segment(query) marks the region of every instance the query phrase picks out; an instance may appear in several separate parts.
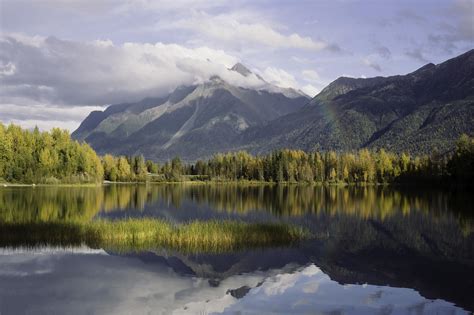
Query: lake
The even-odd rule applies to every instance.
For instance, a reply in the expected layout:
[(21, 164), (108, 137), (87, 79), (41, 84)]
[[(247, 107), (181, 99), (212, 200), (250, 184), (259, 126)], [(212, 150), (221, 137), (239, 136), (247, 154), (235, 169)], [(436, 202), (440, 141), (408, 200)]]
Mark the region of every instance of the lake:
[[(111, 185), (100, 187), (0, 187), (0, 266), (0, 314), (299, 314), (469, 314), (474, 308), (474, 198), (467, 192), (379, 186), (375, 187), (325, 187), (305, 185), (179, 184), (137, 185)], [(233, 250), (188, 252), (168, 247), (132, 250), (92, 246), (71, 241), (67, 238), (51, 239), (32, 228), (38, 224), (52, 222), (66, 225), (74, 222), (84, 224), (100, 220), (121, 220), (130, 218), (159, 218), (177, 225), (191, 221), (230, 220), (248, 223), (280, 223), (300, 227), (310, 232), (312, 237), (285, 245), (252, 247)], [(24, 237), (12, 236), (5, 231), (21, 225)]]

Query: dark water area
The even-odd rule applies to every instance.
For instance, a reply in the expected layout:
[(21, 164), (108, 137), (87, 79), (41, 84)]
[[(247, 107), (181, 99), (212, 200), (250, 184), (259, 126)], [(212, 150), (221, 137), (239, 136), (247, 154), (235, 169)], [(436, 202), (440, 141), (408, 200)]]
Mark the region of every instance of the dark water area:
[(421, 190), (414, 187), (317, 187), (313, 186), (164, 184), (160, 185), (115, 185), (100, 187), (0, 187), (0, 222), (1, 226), (45, 222), (88, 222), (96, 220), (120, 220), (128, 218), (161, 218), (177, 224), (197, 220), (237, 220), (251, 223), (260, 222), (288, 223), (309, 229), (314, 237), (288, 246), (241, 249), (235, 252), (215, 253), (185, 253), (168, 249), (127, 252), (118, 252), (105, 248), (90, 248), (84, 245), (56, 246), (47, 243), (33, 247), (29, 244), (10, 243), (7, 237), (0, 237), (0, 314), (205, 314), (209, 313), (282, 314), (467, 314), (474, 309), (474, 199), (468, 192), (441, 190)]

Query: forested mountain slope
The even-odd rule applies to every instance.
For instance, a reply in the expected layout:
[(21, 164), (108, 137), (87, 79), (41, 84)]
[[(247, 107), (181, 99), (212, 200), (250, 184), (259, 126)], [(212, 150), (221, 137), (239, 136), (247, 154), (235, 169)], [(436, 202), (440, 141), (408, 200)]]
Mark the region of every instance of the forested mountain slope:
[(308, 150), (351, 150), (365, 147), (372, 148), (384, 148), (394, 151), (407, 151), (413, 153), (429, 153), (436, 149), (441, 152), (451, 149), (453, 142), (463, 133), (474, 134), (474, 49), (438, 65), (429, 64), (407, 75), (358, 79), (342, 77), (334, 81), (324, 89), (306, 106), (301, 110), (279, 118), (262, 127), (250, 128), (243, 136), (242, 142), (245, 148), (255, 153), (265, 152), (284, 147)]
[[(199, 85), (178, 88), (169, 95), (162, 98), (149, 98), (137, 103), (113, 105), (102, 112), (92, 112), (73, 134), (76, 139), (84, 140), (100, 153), (135, 155), (143, 154), (147, 159), (164, 160), (177, 156), (189, 161), (208, 157), (217, 152), (245, 150), (255, 153), (267, 153), (275, 149), (288, 148), (292, 149), (349, 151), (361, 148), (384, 148), (391, 151), (418, 154), (449, 151), (461, 134), (474, 135), (474, 49), (459, 56), (437, 65), (428, 64), (410, 74), (387, 77), (357, 78), (341, 77), (330, 84), (309, 102), (307, 96), (296, 90), (279, 88), (268, 83), (256, 74), (257, 79), (262, 81), (263, 88), (253, 89), (232, 85), (217, 76)], [(254, 74), (240, 63), (229, 69), (244, 77)]]

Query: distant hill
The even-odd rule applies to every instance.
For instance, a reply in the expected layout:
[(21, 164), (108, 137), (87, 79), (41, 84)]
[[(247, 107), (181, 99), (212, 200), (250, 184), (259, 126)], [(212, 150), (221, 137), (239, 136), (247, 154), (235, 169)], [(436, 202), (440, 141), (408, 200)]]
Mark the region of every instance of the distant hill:
[[(294, 148), (306, 150), (352, 150), (362, 148), (385, 148), (394, 152), (429, 153), (435, 151), (444, 152), (451, 149), (456, 139), (463, 133), (474, 135), (474, 49), (438, 65), (428, 64), (407, 75), (361, 79), (341, 77), (330, 84), (311, 100), (304, 93), (291, 89), (284, 89), (271, 85), (258, 76), (262, 83), (262, 89), (251, 89), (234, 86), (217, 77), (199, 85), (179, 88), (164, 98), (148, 98), (136, 103), (113, 105), (102, 112), (92, 112), (73, 134), (74, 138), (85, 140), (100, 153), (129, 154), (142, 154), (149, 159), (164, 160), (178, 155), (187, 160), (208, 157), (217, 152), (239, 150), (243, 149), (255, 153), (266, 153), (278, 148)], [(245, 77), (254, 74), (240, 63), (229, 69)]]
[(241, 141), (245, 148), (255, 153), (264, 152), (283, 147), (311, 150), (349, 150), (361, 148), (384, 148), (394, 151), (405, 151), (415, 153), (429, 153), (436, 149), (442, 152), (450, 149), (457, 138), (463, 133), (474, 135), (474, 49), (438, 65), (428, 64), (417, 70), (406, 75), (360, 79), (341, 77), (330, 84), (324, 89), (306, 106), (298, 112), (288, 114), (273, 121), (264, 126), (260, 126), (247, 130)]

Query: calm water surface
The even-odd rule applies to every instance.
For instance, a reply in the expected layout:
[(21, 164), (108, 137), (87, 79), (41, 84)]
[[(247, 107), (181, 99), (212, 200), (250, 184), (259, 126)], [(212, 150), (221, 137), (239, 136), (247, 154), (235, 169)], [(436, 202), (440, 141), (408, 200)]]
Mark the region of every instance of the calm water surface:
[(103, 248), (49, 244), (33, 244), (13, 242), (0, 230), (0, 314), (205, 314), (209, 313), (254, 314), (467, 314), (474, 309), (474, 200), (469, 193), (380, 187), (351, 188), (295, 186), (187, 185), (116, 185), (112, 186), (83, 188), (73, 187), (0, 188), (0, 225), (21, 223), (90, 221), (100, 219), (116, 220), (131, 217), (151, 217), (162, 218), (178, 223), (194, 220), (231, 219), (249, 222), (281, 222), (299, 225), (308, 229), (317, 237), (287, 247), (250, 249), (218, 254), (193, 253), (188, 254), (166, 249), (128, 253), (119, 253)]

